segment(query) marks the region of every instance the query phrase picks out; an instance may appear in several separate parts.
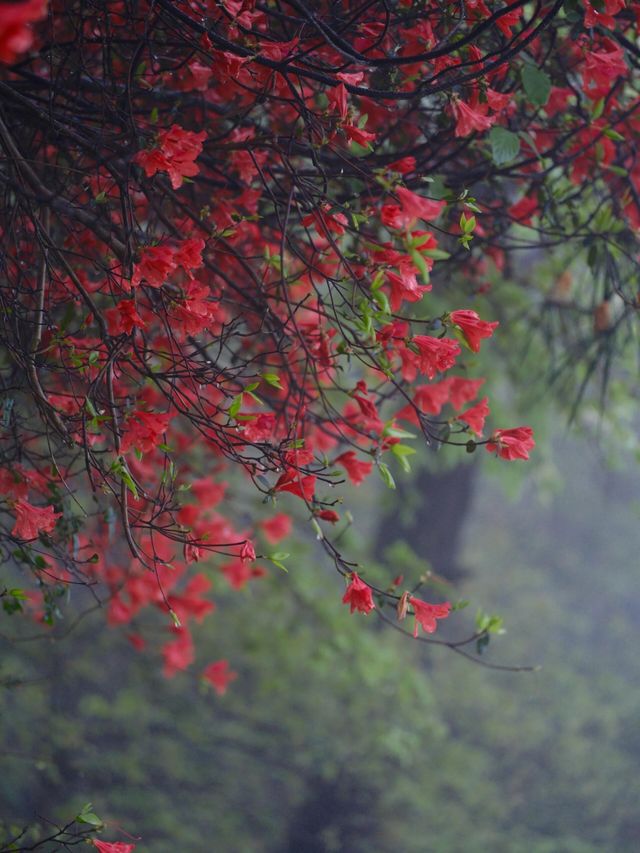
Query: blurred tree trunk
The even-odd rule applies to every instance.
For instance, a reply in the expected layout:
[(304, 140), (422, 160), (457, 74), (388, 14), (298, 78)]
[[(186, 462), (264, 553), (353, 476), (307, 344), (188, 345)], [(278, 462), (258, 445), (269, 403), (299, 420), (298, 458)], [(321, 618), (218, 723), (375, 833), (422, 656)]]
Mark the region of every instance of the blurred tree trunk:
[[(386, 515), (382, 517), (379, 525), (376, 551), (381, 552), (396, 540), (403, 540), (421, 557), (427, 560), (435, 573), (453, 582), (459, 582), (467, 573), (459, 560), (463, 529), (471, 507), (478, 468), (478, 464), (470, 463), (435, 472), (423, 468), (409, 481), (397, 480), (396, 499)], [(413, 511), (406, 512), (407, 505), (414, 505)]]

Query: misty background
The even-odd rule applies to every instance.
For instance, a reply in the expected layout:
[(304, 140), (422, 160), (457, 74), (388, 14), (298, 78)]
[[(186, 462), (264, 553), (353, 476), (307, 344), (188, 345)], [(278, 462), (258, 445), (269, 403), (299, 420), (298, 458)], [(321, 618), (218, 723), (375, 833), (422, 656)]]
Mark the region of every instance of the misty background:
[[(441, 636), (466, 636), (478, 607), (503, 616), (506, 634), (494, 636), (481, 658), (493, 663), (542, 665), (535, 674), (494, 671), (397, 635), (372, 615), (350, 614), (340, 602), (343, 586), (311, 541), (291, 552), (288, 575), (276, 569), (238, 594), (215, 578), (217, 611), (197, 638), (198, 660), (190, 672), (164, 680), (157, 652), (134, 653), (122, 630), (107, 628), (102, 612), (90, 615), (75, 627), (72, 639), (3, 642), (1, 812), (16, 826), (38, 817), (62, 822), (89, 801), (109, 827), (109, 838), (140, 838), (139, 849), (156, 853), (215, 850), (252, 853), (504, 851), (510, 853), (595, 853), (640, 850), (637, 767), (640, 755), (637, 573), (638, 569), (640, 472), (634, 460), (612, 468), (596, 441), (563, 438), (528, 470), (501, 467), (489, 457), (448, 468), (435, 458), (391, 495), (382, 488), (358, 491), (355, 522), (343, 544), (375, 572), (400, 573), (414, 580), (429, 566), (442, 578), (450, 600), (470, 599), (471, 605), (450, 618)], [(203, 689), (197, 676), (205, 662), (224, 657), (240, 675), (223, 698)]]

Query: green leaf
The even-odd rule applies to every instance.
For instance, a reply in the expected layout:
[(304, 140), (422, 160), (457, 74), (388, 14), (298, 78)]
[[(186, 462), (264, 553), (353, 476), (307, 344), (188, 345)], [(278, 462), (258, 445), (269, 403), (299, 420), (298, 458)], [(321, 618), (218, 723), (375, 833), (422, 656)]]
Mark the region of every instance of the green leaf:
[(625, 137), (617, 131), (611, 128), (606, 128), (603, 132), (605, 136), (613, 141), (621, 142), (624, 141)]
[(268, 559), (273, 560), (277, 560), (282, 561), (287, 559), (291, 555), (286, 552), (277, 552), (268, 556)]
[(475, 228), (476, 224), (476, 220), (475, 216), (467, 217), (465, 213), (462, 213), (459, 223), (460, 227), (464, 235), (472, 234)]
[(525, 91), (530, 102), (536, 106), (544, 106), (547, 102), (549, 98), (551, 87), (551, 81), (547, 73), (538, 68), (534, 64), (526, 63), (521, 70), (521, 78)]
[(382, 290), (378, 290), (372, 293), (372, 297), (383, 313), (387, 314), (391, 314), (391, 309), (388, 297)]
[(506, 129), (501, 127), (493, 127), (489, 134), (489, 139), (492, 149), (492, 157), (495, 164), (499, 166), (507, 163), (513, 160), (518, 155), (520, 148), (520, 141), (517, 135)]
[(417, 452), (415, 448), (406, 445), (398, 444), (394, 444), (391, 449), (393, 454), (399, 457), (412, 455)]
[(385, 463), (380, 462), (378, 465), (378, 469), (381, 477), (386, 486), (390, 489), (396, 490), (396, 486), (395, 481), (388, 467)]
[(392, 426), (385, 426), (383, 432), (383, 436), (387, 437), (391, 437), (403, 439), (410, 439), (417, 438), (415, 434), (407, 431), (398, 427)]
[(411, 467), (407, 457), (416, 453), (417, 452), (414, 448), (400, 444), (395, 444), (391, 449), (392, 453), (396, 456), (403, 470), (407, 473), (411, 472)]
[(102, 827), (104, 824), (102, 820), (92, 811), (92, 803), (87, 803), (82, 808), (78, 815), (75, 817), (76, 822), (82, 823), (97, 827)]
[(242, 393), (233, 399), (231, 404), (228, 410), (228, 416), (234, 419), (240, 410), (243, 401), (243, 397)]
[(425, 284), (429, 284), (430, 280), (430, 274), (427, 262), (421, 254), (416, 249), (411, 249), (410, 254), (412, 261), (420, 272), (423, 280)]
[(286, 573), (288, 573), (288, 570), (284, 564), (284, 560), (288, 558), (291, 554), (284, 552), (278, 552), (271, 555), (266, 555), (266, 559), (267, 559), (277, 567)]
[(126, 486), (136, 499), (138, 498), (138, 494), (136, 485), (126, 465), (125, 459), (121, 457), (112, 464), (111, 468), (111, 472), (122, 479)]
[(278, 375), (274, 373), (263, 373), (261, 378), (270, 385), (278, 389), (283, 389)]
[(427, 249), (422, 251), (423, 256), (427, 257), (434, 260), (446, 260), (451, 257), (450, 253), (446, 251), (438, 249)]

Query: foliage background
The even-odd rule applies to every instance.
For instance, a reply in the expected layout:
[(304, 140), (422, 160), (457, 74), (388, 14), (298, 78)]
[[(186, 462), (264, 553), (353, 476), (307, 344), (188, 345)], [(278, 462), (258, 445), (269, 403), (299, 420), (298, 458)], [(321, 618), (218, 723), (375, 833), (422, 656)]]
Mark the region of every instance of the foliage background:
[[(467, 577), (455, 593), (507, 616), (507, 635), (492, 640), (487, 659), (499, 663), (541, 663), (544, 669), (532, 675), (495, 672), (467, 663), (445, 650), (410, 643), (371, 617), (353, 616), (337, 605), (342, 588), (325, 578), (322, 558), (310, 544), (291, 555), (288, 575), (276, 570), (240, 595), (224, 593), (221, 580), (215, 593), (225, 601), (196, 642), (203, 662), (227, 656), (241, 675), (223, 698), (202, 690), (194, 674), (166, 681), (147, 655), (133, 655), (126, 638), (95, 613), (78, 625), (74, 642), (3, 644), (2, 678), (25, 681), (2, 691), (3, 746), (0, 791), (4, 813), (19, 825), (37, 814), (57, 821), (77, 812), (89, 798), (109, 827), (109, 838), (120, 837), (118, 827), (141, 837), (140, 849), (160, 853), (176, 850), (275, 851), (508, 851), (512, 853), (597, 853), (638, 849), (640, 822), (636, 792), (640, 743), (637, 725), (639, 663), (635, 650), (638, 531), (638, 470), (606, 468), (599, 448), (585, 440), (563, 441), (521, 484), (515, 501), (486, 468), (478, 472), (461, 535), (459, 561)], [(384, 529), (385, 495), (369, 490), (360, 494), (360, 516), (349, 538), (366, 557), (377, 529)], [(386, 564), (394, 557), (415, 573), (425, 566), (406, 541), (373, 555)], [(456, 617), (458, 624), (474, 616), (465, 610)]]

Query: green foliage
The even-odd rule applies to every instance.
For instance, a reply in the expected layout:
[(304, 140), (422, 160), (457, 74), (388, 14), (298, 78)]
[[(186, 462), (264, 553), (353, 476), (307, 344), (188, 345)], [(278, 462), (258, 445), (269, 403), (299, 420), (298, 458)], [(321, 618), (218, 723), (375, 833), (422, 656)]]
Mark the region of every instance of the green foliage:
[(527, 96), (530, 102), (536, 106), (543, 106), (547, 103), (551, 90), (551, 81), (548, 74), (531, 63), (526, 63), (522, 66), (521, 73), (521, 78)]
[(498, 126), (492, 128), (489, 134), (489, 139), (492, 151), (492, 157), (495, 164), (499, 166), (511, 162), (518, 155), (520, 148), (520, 141), (517, 135), (507, 129)]

